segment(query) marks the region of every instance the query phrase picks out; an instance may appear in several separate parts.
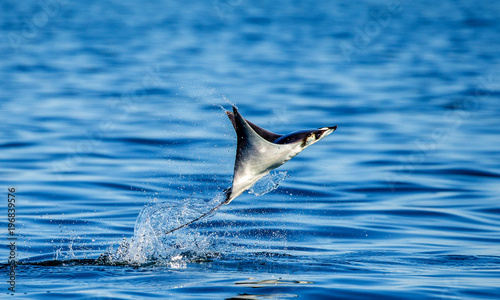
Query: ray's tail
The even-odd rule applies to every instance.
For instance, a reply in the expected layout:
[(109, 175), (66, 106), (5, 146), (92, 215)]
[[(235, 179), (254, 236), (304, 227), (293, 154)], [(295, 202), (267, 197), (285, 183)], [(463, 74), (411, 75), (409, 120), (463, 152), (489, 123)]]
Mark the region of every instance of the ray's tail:
[(206, 213), (205, 213), (201, 215), (197, 218), (189, 222), (168, 231), (165, 231), (165, 234), (169, 234), (185, 227), (190, 225), (195, 222), (213, 213), (229, 202), (230, 197), (231, 193), (231, 188), (227, 188), (229, 189), (224, 190), (225, 198), (225, 200), (216, 206)]
[(230, 187), (228, 188), (223, 191), (225, 196), (225, 200), (224, 200), (223, 204), (227, 204), (231, 202), (230, 198), (232, 193), (232, 187)]

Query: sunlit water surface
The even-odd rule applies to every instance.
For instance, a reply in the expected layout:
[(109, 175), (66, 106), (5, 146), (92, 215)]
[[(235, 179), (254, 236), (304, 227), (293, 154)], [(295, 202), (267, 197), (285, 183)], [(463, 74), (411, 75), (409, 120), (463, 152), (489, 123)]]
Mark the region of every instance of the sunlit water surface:
[[(7, 188), (16, 188), (17, 277), (15, 297), (34, 299), (125, 299), (160, 298), (223, 299), (353, 298), (410, 299), (435, 298), (452, 299), (500, 297), (500, 37), (500, 7), (495, 1), (403, 1), (396, 11), (384, 1), (347, 2), (343, 1), (207, 1), (203, 2), (113, 1), (58, 2), (56, 6), (41, 8), (50, 1), (7, 1), (0, 3), (0, 115), (0, 169), (2, 197), (7, 198)], [(339, 125), (337, 131), (278, 169), (273, 178), (279, 179), (244, 194), (206, 219), (165, 237), (161, 232), (215, 206), (232, 179), (236, 134), (220, 106), (229, 109), (234, 102), (246, 118), (267, 129), (281, 134), (303, 129)], [(7, 295), (7, 199), (1, 205), (2, 238), (0, 280), (3, 295)], [(24, 28), (45, 10), (34, 31)]]

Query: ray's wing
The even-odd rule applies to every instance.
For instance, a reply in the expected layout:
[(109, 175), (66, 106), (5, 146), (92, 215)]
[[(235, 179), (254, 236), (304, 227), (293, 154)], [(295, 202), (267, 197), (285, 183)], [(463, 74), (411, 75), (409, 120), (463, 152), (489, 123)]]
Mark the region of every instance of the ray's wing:
[[(226, 113), (231, 121), (237, 134), (237, 153), (235, 161), (235, 165), (233, 181), (233, 186), (230, 188), (225, 190), (225, 200), (209, 211), (190, 221), (173, 229), (166, 231), (165, 234), (169, 234), (188, 226), (197, 221), (213, 213), (221, 208), (224, 204), (228, 204), (233, 199), (245, 190), (240, 182), (236, 179), (236, 186), (234, 185), (235, 181), (234, 178), (238, 179), (240, 174), (246, 172), (241, 170), (247, 163), (242, 161), (249, 156), (250, 160), (252, 157), (246, 153), (249, 147), (262, 147), (262, 144), (273, 147), (279, 147), (272, 143), (273, 141), (278, 139), (283, 136), (268, 131), (254, 124), (243, 119), (234, 106), (233, 108), (234, 113), (227, 111)], [(243, 185), (248, 185), (248, 182), (243, 182)], [(234, 189), (237, 193), (232, 193)]]
[[(266, 140), (270, 142), (273, 142), (279, 138), (283, 136), (266, 130), (252, 123), (245, 119), (245, 120), (256, 133)], [(235, 116), (234, 118), (234, 113), (229, 111), (226, 111), (226, 113), (232, 123), (233, 126), (235, 130), (237, 130), (236, 125)]]
[[(236, 107), (233, 106), (233, 113), (227, 113), (233, 124), (237, 135), (237, 147), (234, 170), (232, 188), (225, 204), (230, 203), (231, 201), (253, 185), (256, 181), (273, 169), (281, 165), (300, 152), (299, 148), (300, 144), (276, 144), (271, 141), (282, 136), (270, 132), (263, 129), (246, 121), (239, 113)], [(271, 136), (270, 141), (262, 136)], [(258, 132), (253, 128), (257, 128)]]

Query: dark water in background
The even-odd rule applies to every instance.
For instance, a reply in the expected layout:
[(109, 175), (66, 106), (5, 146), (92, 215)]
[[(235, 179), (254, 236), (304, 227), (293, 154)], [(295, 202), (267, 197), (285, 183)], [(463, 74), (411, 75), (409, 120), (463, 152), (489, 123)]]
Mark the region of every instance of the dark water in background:
[[(0, 5), (0, 127), (0, 176), (5, 200), (8, 186), (17, 188), (17, 257), (24, 263), (17, 268), (16, 296), (23, 298), (135, 299), (139, 298), (248, 299), (287, 298), (315, 299), (330, 298), (441, 299), (490, 298), (500, 297), (500, 118), (500, 4), (495, 1), (401, 1), (399, 6), (390, 1), (367, 1), (352, 3), (341, 1), (141, 1), (4, 1)], [(338, 131), (279, 168), (290, 175), (277, 190), (259, 197), (246, 193), (209, 219), (156, 244), (162, 254), (143, 263), (111, 265), (94, 261), (103, 253), (116, 251), (123, 238), (130, 242), (139, 211), (152, 203), (183, 203), (186, 197), (208, 201), (230, 184), (235, 145), (234, 131), (219, 105), (229, 108), (235, 102), (247, 119), (278, 133), (339, 124)], [(2, 202), (1, 292), (7, 296), (7, 199)]]

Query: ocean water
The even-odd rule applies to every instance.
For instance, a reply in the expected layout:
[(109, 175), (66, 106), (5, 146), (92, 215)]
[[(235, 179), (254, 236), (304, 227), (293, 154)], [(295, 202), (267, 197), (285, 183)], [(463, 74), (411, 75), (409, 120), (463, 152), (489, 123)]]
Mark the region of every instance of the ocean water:
[[(500, 4), (495, 1), (258, 1), (236, 0), (195, 1), (128, 1), (6, 0), (0, 2), (0, 140), (1, 216), (0, 279), (1, 298), (42, 299), (375, 299), (500, 299)], [(277, 133), (339, 125), (338, 131), (293, 158), (263, 182), (207, 218), (167, 236), (161, 232), (193, 218), (220, 202), (222, 191), (231, 184), (235, 151), (235, 133), (224, 112), (234, 103), (248, 120)], [(15, 293), (9, 290), (11, 244), (15, 241)], [(8, 199), (15, 199), (15, 231), (9, 230)]]

